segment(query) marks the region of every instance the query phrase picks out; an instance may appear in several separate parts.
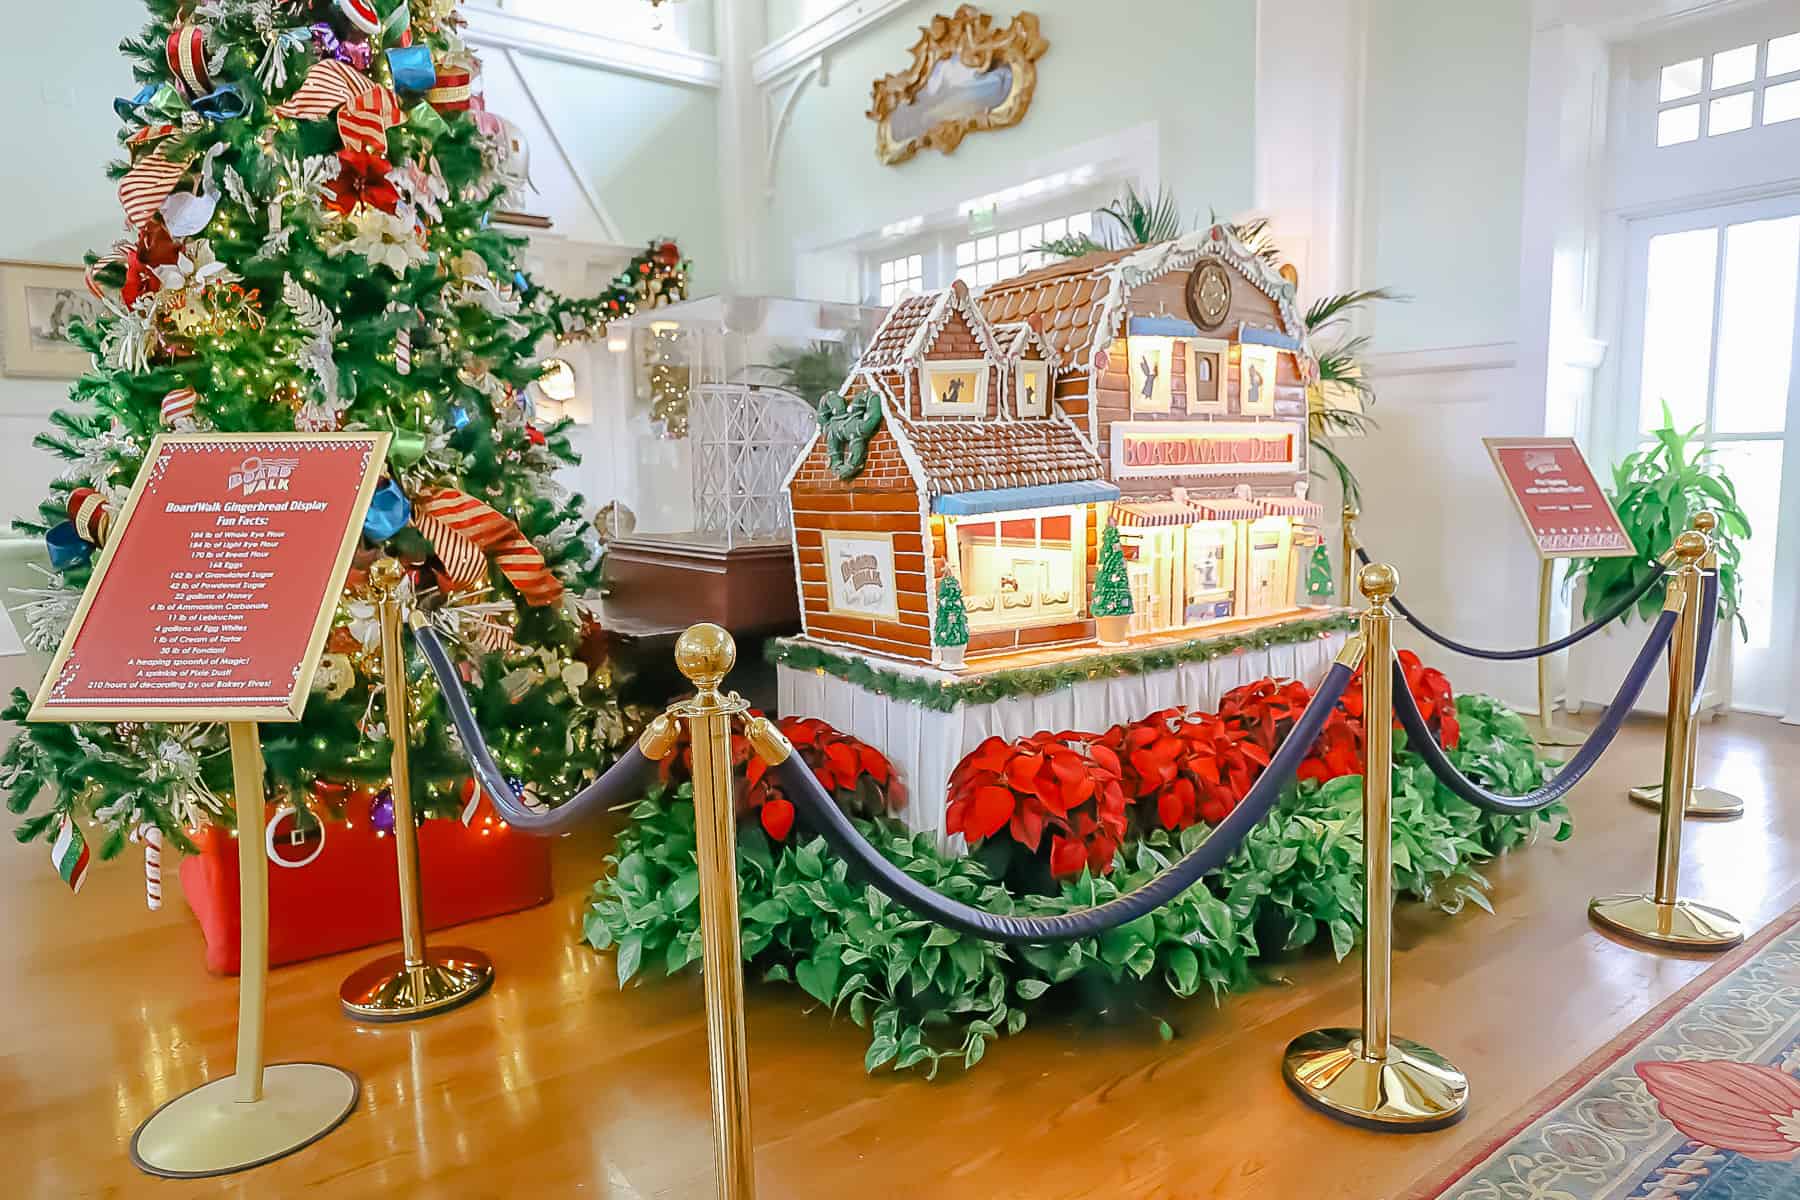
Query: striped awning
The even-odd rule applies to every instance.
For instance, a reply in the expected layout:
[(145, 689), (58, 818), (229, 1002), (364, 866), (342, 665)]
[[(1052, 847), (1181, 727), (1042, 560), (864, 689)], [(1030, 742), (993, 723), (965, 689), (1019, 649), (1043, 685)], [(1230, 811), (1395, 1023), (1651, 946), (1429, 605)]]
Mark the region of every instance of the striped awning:
[(1286, 516), (1311, 520), (1320, 520), (1323, 516), (1324, 510), (1323, 505), (1311, 500), (1299, 497), (1289, 496), (1287, 497), (1267, 497), (1259, 499), (1264, 515), (1275, 516)]
[(1266, 514), (1261, 504), (1254, 500), (1244, 500), (1233, 498), (1189, 498), (1186, 504), (1199, 515), (1200, 519), (1221, 520), (1254, 520)]
[(1200, 517), (1190, 505), (1171, 500), (1123, 502), (1115, 504), (1113, 511), (1113, 521), (1123, 528), (1148, 528), (1178, 526), (1192, 523)]

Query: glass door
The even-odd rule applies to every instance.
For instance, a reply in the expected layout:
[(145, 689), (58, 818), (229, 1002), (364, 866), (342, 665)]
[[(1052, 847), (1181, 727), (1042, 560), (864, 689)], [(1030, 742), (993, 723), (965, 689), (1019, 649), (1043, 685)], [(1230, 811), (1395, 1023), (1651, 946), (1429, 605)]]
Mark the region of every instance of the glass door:
[(1800, 370), (1796, 370), (1796, 301), (1800, 291), (1800, 195), (1634, 221), (1620, 427), (1617, 450), (1623, 455), (1662, 423), (1665, 404), (1678, 431), (1698, 427), (1736, 488), (1754, 535), (1743, 547), (1739, 588), (1749, 637), (1734, 648), (1732, 705), (1753, 711), (1799, 715), (1793, 682), (1796, 609), (1800, 607)]

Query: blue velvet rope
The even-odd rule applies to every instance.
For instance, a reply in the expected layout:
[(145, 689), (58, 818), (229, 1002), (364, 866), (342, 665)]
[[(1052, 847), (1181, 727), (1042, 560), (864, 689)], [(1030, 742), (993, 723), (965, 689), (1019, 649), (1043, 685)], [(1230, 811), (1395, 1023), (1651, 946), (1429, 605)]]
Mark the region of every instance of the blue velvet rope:
[(545, 836), (563, 831), (586, 818), (638, 798), (658, 772), (658, 764), (647, 758), (635, 744), (607, 771), (565, 803), (547, 811), (534, 811), (521, 805), (511, 783), (494, 760), (482, 734), (461, 679), (438, 633), (427, 626), (413, 629), (414, 638), (437, 683), (475, 779), (508, 824), (525, 832)]
[(779, 784), (828, 842), (884, 894), (919, 915), (948, 928), (986, 940), (1011, 943), (1040, 943), (1092, 937), (1165, 906), (1235, 855), (1250, 831), (1264, 820), (1308, 753), (1351, 679), (1352, 669), (1340, 663), (1334, 665), (1270, 762), (1243, 800), (1213, 829), (1207, 840), (1140, 888), (1098, 906), (1063, 914), (1030, 916), (993, 913), (946, 897), (897, 868), (864, 838), (818, 782), (808, 765), (795, 754), (773, 769)]
[(1578, 750), (1548, 783), (1524, 795), (1513, 797), (1490, 791), (1464, 776), (1443, 751), (1418, 708), (1397, 658), (1393, 663), (1395, 711), (1407, 736), (1407, 747), (1420, 755), (1440, 781), (1461, 799), (1486, 811), (1512, 815), (1531, 813), (1560, 800), (1591, 769), (1612, 742), (1668, 646), (1679, 614), (1665, 609), (1659, 617), (1604, 716)]
[[(1636, 605), (1664, 577), (1660, 571), (1648, 576), (1629, 596), (1623, 597), (1609, 610), (1588, 624), (1563, 637), (1540, 646), (1514, 650), (1496, 650), (1474, 647), (1457, 641), (1436, 631), (1422, 621), (1395, 596), (1389, 602), (1421, 634), (1444, 648), (1463, 655), (1494, 661), (1515, 661), (1533, 659), (1571, 647), (1602, 629)], [(1371, 562), (1368, 553), (1360, 546), (1356, 548), (1356, 556), (1365, 564)]]

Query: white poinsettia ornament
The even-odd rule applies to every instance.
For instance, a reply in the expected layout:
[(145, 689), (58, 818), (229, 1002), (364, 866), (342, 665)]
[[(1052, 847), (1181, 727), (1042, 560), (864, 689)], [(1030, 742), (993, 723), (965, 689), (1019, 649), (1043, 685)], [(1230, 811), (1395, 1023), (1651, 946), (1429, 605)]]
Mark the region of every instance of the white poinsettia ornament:
[(397, 276), (403, 275), (414, 266), (425, 263), (430, 256), (410, 221), (366, 205), (359, 208), (347, 219), (353, 234), (347, 239), (338, 241), (333, 248), (335, 253), (357, 253), (374, 265), (383, 266)]

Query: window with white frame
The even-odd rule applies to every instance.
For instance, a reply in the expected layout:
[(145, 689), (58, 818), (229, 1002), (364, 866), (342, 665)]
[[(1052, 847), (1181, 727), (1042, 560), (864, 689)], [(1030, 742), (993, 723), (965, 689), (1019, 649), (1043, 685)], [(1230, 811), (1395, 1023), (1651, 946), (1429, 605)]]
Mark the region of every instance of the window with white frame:
[(1800, 119), (1800, 29), (1794, 32), (1663, 65), (1658, 78), (1656, 145), (1666, 147)]
[(955, 248), (956, 277), (971, 287), (982, 287), (1044, 265), (1048, 258), (1040, 247), (1067, 237), (1092, 235), (1092, 212), (1082, 211), (958, 241)]
[(924, 290), (924, 255), (916, 253), (882, 261), (879, 267), (879, 304), (889, 306), (908, 295), (917, 294)]

